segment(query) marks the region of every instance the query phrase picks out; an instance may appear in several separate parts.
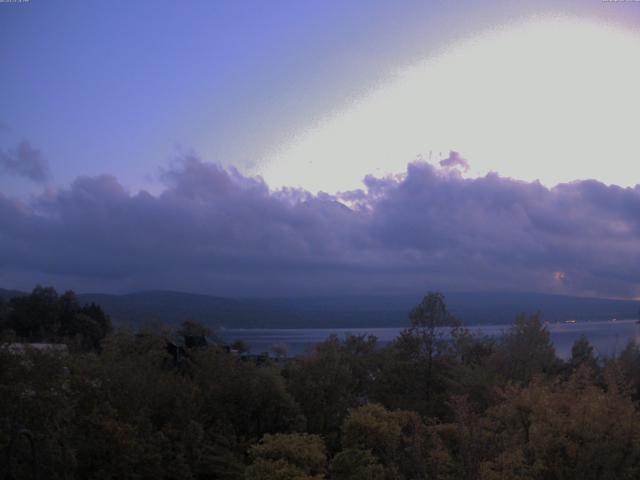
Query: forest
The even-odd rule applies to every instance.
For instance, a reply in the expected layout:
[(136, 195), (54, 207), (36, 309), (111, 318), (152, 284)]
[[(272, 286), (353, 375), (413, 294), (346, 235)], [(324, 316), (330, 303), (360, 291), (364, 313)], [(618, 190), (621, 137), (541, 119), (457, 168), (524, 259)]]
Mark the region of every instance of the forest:
[[(73, 291), (60, 295), (52, 288), (37, 287), (31, 294), (0, 302), (0, 479), (60, 479), (407, 480), (430, 479), (495, 480), (640, 479), (640, 348), (632, 342), (616, 357), (600, 358), (585, 337), (575, 342), (569, 359), (558, 358), (541, 315), (519, 315), (499, 339), (473, 335), (449, 313), (444, 295), (432, 291), (408, 313), (406, 329), (389, 345), (380, 345), (374, 336), (332, 336), (300, 356), (288, 358), (281, 347), (269, 359), (250, 355), (242, 341), (226, 346), (206, 326), (187, 321), (179, 329), (159, 328), (135, 331), (114, 327), (102, 308), (96, 304), (81, 305)], [(207, 342), (185, 342), (179, 356), (169, 348), (177, 337), (190, 338), (197, 336), (214, 339)], [(42, 344), (66, 345), (62, 348), (35, 347)]]

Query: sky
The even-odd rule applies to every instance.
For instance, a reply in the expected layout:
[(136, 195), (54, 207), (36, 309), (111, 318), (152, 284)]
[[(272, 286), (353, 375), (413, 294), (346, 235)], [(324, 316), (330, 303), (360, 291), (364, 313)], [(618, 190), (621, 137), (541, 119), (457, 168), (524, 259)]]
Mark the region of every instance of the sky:
[(640, 95), (640, 2), (574, 1), (507, 2), (347, 1), (138, 1), (129, 3), (31, 0), (24, 3), (0, 3), (0, 287), (28, 289), (38, 282), (81, 291), (124, 292), (147, 289), (172, 289), (231, 296), (285, 296), (329, 294), (412, 293), (430, 290), (511, 290), (640, 299), (640, 142), (636, 141)]

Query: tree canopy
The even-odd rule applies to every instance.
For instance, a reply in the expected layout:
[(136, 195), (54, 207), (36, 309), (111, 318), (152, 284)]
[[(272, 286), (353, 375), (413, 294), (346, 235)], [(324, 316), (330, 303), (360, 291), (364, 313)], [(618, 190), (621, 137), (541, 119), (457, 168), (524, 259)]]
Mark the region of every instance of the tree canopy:
[[(577, 340), (567, 361), (558, 359), (541, 316), (519, 316), (500, 339), (471, 335), (449, 314), (442, 294), (430, 293), (410, 315), (408, 328), (389, 345), (381, 345), (374, 336), (332, 336), (295, 359), (282, 355), (259, 362), (243, 348), (225, 348), (215, 338), (206, 344), (184, 345), (185, 355), (176, 363), (169, 346), (175, 335), (210, 335), (206, 328), (193, 322), (171, 329), (136, 332), (111, 329), (109, 318), (98, 305), (79, 305), (73, 291), (58, 295), (53, 289), (38, 287), (29, 295), (0, 303), (0, 322), (4, 343), (0, 343), (0, 455), (0, 478), (97, 479), (362, 480), (497, 480), (635, 479), (640, 477), (640, 348), (632, 342), (617, 357), (601, 358), (585, 337)], [(14, 342), (67, 342), (69, 353), (31, 348), (12, 350), (6, 346)]]

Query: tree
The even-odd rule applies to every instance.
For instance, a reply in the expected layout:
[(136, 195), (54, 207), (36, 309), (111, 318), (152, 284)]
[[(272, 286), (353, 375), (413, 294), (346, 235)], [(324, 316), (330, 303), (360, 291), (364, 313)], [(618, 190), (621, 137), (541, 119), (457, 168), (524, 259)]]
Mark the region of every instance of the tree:
[(385, 470), (370, 450), (366, 450), (359, 448), (348, 448), (338, 453), (332, 460), (329, 469), (331, 479), (336, 480), (384, 480), (385, 476)]
[(430, 292), (423, 299), (410, 313), (411, 326), (409, 330), (410, 334), (419, 341), (420, 354), (425, 357), (426, 363), (425, 396), (428, 401), (431, 397), (433, 370), (433, 359), (435, 354), (439, 353), (442, 349), (446, 348), (446, 342), (443, 341), (444, 332), (437, 330), (438, 327), (455, 327), (459, 324), (456, 320), (449, 312), (443, 294), (438, 292)]
[(494, 366), (507, 380), (523, 384), (529, 383), (536, 374), (551, 374), (556, 373), (560, 365), (548, 330), (542, 321), (539, 313), (531, 316), (519, 315), (510, 329), (504, 336), (495, 352), (493, 360)]
[[(377, 465), (383, 466), (384, 478), (399, 480), (436, 477), (439, 468), (443, 467), (447, 456), (435, 432), (426, 426), (418, 414), (414, 412), (400, 411), (390, 412), (380, 405), (370, 404), (351, 410), (343, 425), (342, 447), (344, 456), (337, 456), (332, 466), (332, 470), (341, 469), (346, 476), (355, 474), (355, 465), (361, 463), (374, 474), (379, 471)], [(348, 451), (353, 455), (350, 460), (345, 457)]]
[(349, 408), (358, 406), (367, 401), (368, 386), (373, 375), (369, 367), (375, 364), (373, 360), (375, 353), (375, 340), (349, 336), (342, 341), (333, 334), (325, 341), (317, 345), (311, 353), (294, 361), (288, 365), (283, 374), (288, 379), (288, 388), (302, 409), (307, 421), (306, 430), (310, 433), (324, 434), (331, 452), (338, 446), (341, 426)]
[[(387, 351), (385, 357), (376, 390), (376, 400), (391, 408), (398, 408), (417, 411), (426, 416), (446, 414), (446, 403), (448, 385), (451, 378), (451, 369), (455, 362), (455, 352), (452, 345), (453, 335), (458, 329), (460, 324), (449, 312), (442, 294), (431, 292), (410, 313), (411, 326), (402, 332)], [(448, 331), (442, 327), (449, 327)]]
[(595, 373), (598, 369), (598, 361), (594, 354), (594, 349), (583, 333), (579, 339), (575, 341), (572, 347), (571, 354), (570, 364), (573, 370), (577, 370), (579, 367), (584, 366), (589, 368)]
[(204, 422), (206, 426), (216, 425), (228, 428), (239, 441), (253, 442), (266, 433), (289, 432), (294, 431), (303, 426), (304, 420), (300, 412), (300, 408), (286, 388), (285, 381), (278, 370), (270, 366), (258, 366), (252, 362), (244, 361), (217, 348), (196, 350), (185, 367), (186, 372), (200, 388), (205, 408)]
[[(0, 348), (0, 459), (0, 478), (34, 479), (33, 453), (37, 462), (37, 474), (42, 478), (63, 479), (74, 470), (75, 465), (73, 448), (68, 444), (66, 427), (73, 424), (76, 420), (74, 412), (75, 395), (66, 386), (67, 379), (66, 358), (56, 353), (29, 349), (23, 352), (16, 353)], [(25, 459), (29, 464), (25, 464), (21, 459)]]
[(9, 301), (11, 308), (6, 326), (16, 332), (17, 336), (28, 342), (39, 342), (49, 339), (53, 336), (59, 335), (58, 329), (59, 325), (58, 321), (59, 317), (59, 304), (57, 291), (50, 287), (46, 288), (39, 285), (35, 287), (30, 295), (15, 297)]
[[(484, 410), (496, 401), (495, 388), (497, 381), (495, 369), (491, 367), (491, 361), (496, 349), (496, 340), (488, 336), (477, 334), (471, 334), (467, 328), (460, 328), (455, 330), (453, 337), (453, 348), (456, 359), (452, 366), (451, 377), (449, 388), (453, 394), (466, 396), (470, 402), (481, 410)], [(456, 407), (452, 412), (457, 415)]]
[(296, 360), (288, 366), (285, 372), (289, 389), (302, 409), (307, 422), (306, 431), (313, 433), (321, 433), (327, 435), (336, 436), (339, 432), (340, 426), (348, 408), (355, 405), (355, 398), (352, 387), (352, 372), (344, 360), (340, 346), (340, 341), (336, 336), (332, 336), (324, 342), (315, 346), (314, 350), (309, 354)]
[(73, 422), (68, 422), (65, 439), (74, 446), (75, 478), (143, 478), (200, 479), (217, 478), (238, 480), (243, 478), (243, 461), (245, 446), (237, 443), (235, 436), (211, 419), (209, 409), (200, 386), (190, 375), (167, 367), (166, 343), (163, 335), (150, 332), (138, 335), (119, 332), (107, 338), (100, 353), (73, 354), (70, 365), (71, 373), (65, 389), (70, 392), (75, 416)]
[(98, 305), (92, 304), (82, 307), (71, 316), (67, 321), (62, 323), (65, 335), (70, 337), (74, 340), (74, 344), (81, 350), (98, 350), (103, 340), (112, 329), (110, 319)]
[(253, 461), (252, 465), (247, 468), (245, 476), (247, 480), (318, 480), (323, 479), (326, 466), (326, 452), (324, 444), (320, 436), (304, 434), (278, 434), (272, 435), (266, 434), (259, 443), (251, 448), (250, 455)]
[(66, 342), (80, 350), (96, 350), (100, 348), (100, 343), (111, 330), (111, 320), (100, 307), (92, 303), (81, 307), (74, 291), (68, 291), (59, 297), (54, 288), (37, 286), (30, 295), (12, 298), (10, 302), (11, 308), (7, 316), (4, 327), (14, 331), (19, 340), (26, 342)]
[(205, 325), (197, 321), (188, 319), (182, 322), (179, 329), (175, 332), (179, 335), (186, 337), (193, 337), (198, 336), (205, 337), (213, 335), (212, 329)]
[(449, 399), (456, 417), (452, 423), (439, 426), (439, 430), (446, 442), (454, 458), (452, 477), (461, 480), (478, 480), (481, 462), (487, 455), (492, 445), (493, 437), (488, 433), (481, 411), (478, 406), (471, 402), (467, 395), (454, 395)]
[(0, 341), (13, 342), (16, 335), (16, 332), (12, 329), (9, 323), (10, 307), (9, 303), (0, 296)]
[(627, 344), (624, 350), (615, 359), (608, 361), (605, 370), (605, 376), (609, 376), (609, 383), (617, 382), (616, 389), (623, 390), (629, 391), (635, 401), (640, 400), (640, 346), (632, 339)]
[(637, 478), (640, 474), (640, 416), (631, 400), (615, 390), (604, 391), (599, 387), (584, 382), (584, 378), (578, 373), (566, 382), (545, 382), (540, 378), (534, 380), (526, 387), (511, 386), (504, 391), (504, 402), (489, 410), (487, 426), (493, 433), (493, 454), (481, 464), (481, 479), (543, 479), (558, 480), (572, 478), (590, 480), (616, 478)]

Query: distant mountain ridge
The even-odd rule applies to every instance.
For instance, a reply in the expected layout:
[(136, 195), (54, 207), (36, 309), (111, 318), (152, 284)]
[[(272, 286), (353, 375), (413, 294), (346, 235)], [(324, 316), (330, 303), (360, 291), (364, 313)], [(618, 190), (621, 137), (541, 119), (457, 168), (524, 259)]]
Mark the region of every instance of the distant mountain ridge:
[(9, 299), (13, 297), (18, 296), (26, 295), (26, 293), (21, 291), (4, 289), (0, 288), (0, 299), (8, 300)]
[[(145, 325), (163, 324), (174, 325), (186, 319), (193, 319), (216, 327), (235, 328), (323, 328), (395, 327), (408, 325), (408, 313), (420, 300), (420, 295), (338, 296), (310, 298), (238, 299), (172, 291), (144, 291), (124, 295), (102, 294), (78, 294), (81, 303), (95, 302), (104, 308), (116, 324), (137, 327)], [(448, 305), (453, 314), (468, 324), (509, 324), (520, 313), (533, 313), (540, 311), (544, 319), (549, 321), (625, 319), (638, 318), (640, 301), (577, 297), (535, 293), (491, 292), (445, 292)], [(7, 299), (26, 292), (0, 289), (0, 297)]]

